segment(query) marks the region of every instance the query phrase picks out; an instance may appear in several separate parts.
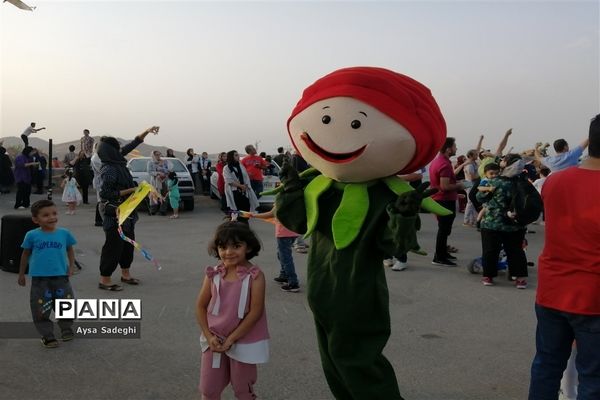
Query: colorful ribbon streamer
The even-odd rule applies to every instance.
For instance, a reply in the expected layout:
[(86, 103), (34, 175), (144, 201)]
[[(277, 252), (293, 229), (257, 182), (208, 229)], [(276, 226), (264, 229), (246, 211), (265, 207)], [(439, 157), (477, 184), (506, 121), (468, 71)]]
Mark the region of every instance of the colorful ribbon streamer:
[(156, 266), (158, 270), (162, 269), (157, 260), (144, 248), (137, 242), (126, 236), (125, 235), (122, 230), (122, 225), (130, 214), (132, 213), (146, 196), (160, 196), (152, 185), (145, 181), (142, 181), (136, 189), (136, 191), (129, 196), (117, 209), (118, 221), (118, 231), (120, 238), (130, 244), (135, 248), (140, 251), (145, 258)]

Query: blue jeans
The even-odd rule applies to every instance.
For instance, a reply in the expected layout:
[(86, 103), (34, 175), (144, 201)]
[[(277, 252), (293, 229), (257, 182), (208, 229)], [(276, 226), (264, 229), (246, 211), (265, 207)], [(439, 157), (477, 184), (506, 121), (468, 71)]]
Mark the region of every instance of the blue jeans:
[(297, 285), (299, 284), (297, 276), (295, 269), (294, 262), (292, 254), (292, 248), (295, 238), (296, 237), (277, 237), (277, 255), (281, 266), (280, 275), (286, 277), (289, 285)]
[(536, 304), (535, 308), (538, 322), (536, 333), (536, 354), (532, 364), (529, 400), (557, 400), (561, 378), (566, 367), (571, 351), (573, 340), (576, 340), (577, 350), (576, 365), (579, 379), (578, 400), (595, 400), (600, 399), (600, 315), (583, 315), (564, 312), (544, 307)]

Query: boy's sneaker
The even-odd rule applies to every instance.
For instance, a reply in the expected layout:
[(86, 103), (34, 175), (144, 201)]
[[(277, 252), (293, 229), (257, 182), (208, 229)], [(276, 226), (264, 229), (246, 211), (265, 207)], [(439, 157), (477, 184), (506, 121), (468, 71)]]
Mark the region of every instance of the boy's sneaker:
[(299, 285), (294, 285), (286, 284), (281, 287), (281, 290), (287, 292), (299, 292), (300, 290)]
[(306, 247), (302, 246), (297, 246), (296, 245), (295, 250), (297, 253), (306, 254), (308, 251)]
[(492, 286), (494, 285), (493, 278), (487, 277), (483, 277), (481, 281), (484, 286)]
[(527, 281), (524, 279), (518, 279), (515, 281), (515, 285), (517, 289), (526, 289), (527, 287)]
[(396, 260), (395, 257), (391, 257), (393, 258), (385, 259), (383, 261), (383, 266), (386, 267), (392, 267), (394, 264)]
[(396, 259), (392, 267), (390, 268), (394, 271), (402, 271), (406, 269), (407, 268), (407, 264), (406, 262), (402, 262)]
[(282, 276), (277, 276), (279, 277), (274, 278), (274, 281), (280, 284), (287, 284), (288, 281), (286, 277)]
[(70, 341), (74, 339), (74, 334), (72, 330), (68, 328), (64, 330), (63, 330), (61, 334), (61, 340), (64, 341)]
[(43, 346), (47, 348), (55, 348), (59, 346), (59, 343), (55, 338), (51, 337), (53, 338), (42, 337), (41, 340)]
[(450, 267), (456, 267), (457, 265), (457, 264), (450, 260), (446, 259), (436, 259), (434, 258), (432, 262), (433, 265), (443, 266)]
[(447, 254), (446, 259), (452, 261), (456, 261), (457, 259), (458, 258), (450, 254)]

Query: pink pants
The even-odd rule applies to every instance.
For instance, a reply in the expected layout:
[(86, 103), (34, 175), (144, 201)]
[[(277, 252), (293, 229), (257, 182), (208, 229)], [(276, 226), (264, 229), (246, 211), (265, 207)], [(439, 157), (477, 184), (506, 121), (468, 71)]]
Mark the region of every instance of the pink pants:
[(212, 368), (213, 352), (209, 349), (202, 354), (200, 378), (199, 391), (207, 400), (219, 400), (223, 391), (231, 381), (232, 386), (236, 399), (243, 400), (252, 400), (258, 397), (254, 394), (253, 387), (257, 379), (257, 368), (255, 364), (249, 364), (240, 362), (229, 358), (226, 354), (222, 353), (221, 357), (220, 368)]

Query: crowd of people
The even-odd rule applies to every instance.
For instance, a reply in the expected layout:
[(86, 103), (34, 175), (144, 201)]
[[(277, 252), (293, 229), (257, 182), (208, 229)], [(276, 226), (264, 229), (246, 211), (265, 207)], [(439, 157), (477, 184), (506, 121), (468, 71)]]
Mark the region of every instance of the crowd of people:
[[(448, 137), (429, 167), (430, 186), (437, 191), (432, 197), (451, 213), (437, 217), (438, 229), (432, 264), (446, 267), (456, 267), (455, 247), (449, 244), (461, 194), (465, 200), (463, 226), (481, 231), (483, 286), (494, 286), (500, 249), (506, 252), (509, 276), (513, 277), (517, 289), (527, 289), (527, 261), (523, 248), (528, 223), (524, 211), (516, 205), (519, 190), (528, 184), (543, 198), (544, 210), (537, 222), (545, 224), (546, 242), (539, 260), (538, 287), (536, 302), (537, 327), (536, 340), (537, 352), (532, 366), (529, 400), (556, 398), (575, 341), (578, 355), (575, 361), (579, 375), (579, 399), (600, 399), (600, 340), (597, 329), (600, 323), (599, 268), (600, 207), (597, 199), (600, 194), (600, 115), (592, 120), (589, 136), (572, 150), (564, 139), (557, 139), (553, 145), (556, 155), (547, 155), (548, 144), (537, 143), (533, 149), (503, 154), (513, 130), (508, 129), (494, 152), (483, 149), (484, 136), (453, 165), (458, 148), (455, 138)], [(309, 168), (300, 155), (285, 154), (280, 147), (276, 156), (258, 155), (255, 146), (247, 145), (243, 159), (236, 150), (220, 153), (215, 165), (222, 208), (232, 219), (218, 227), (209, 248), (211, 254), (219, 259), (218, 265), (208, 268), (197, 300), (196, 311), (202, 334), (203, 355), (200, 389), (205, 398), (217, 398), (230, 382), (238, 399), (255, 398), (256, 365), (268, 360), (268, 333), (265, 309), (265, 276), (250, 260), (261, 251), (260, 242), (247, 224), (248, 218), (274, 219), (280, 272), (275, 279), (286, 292), (299, 292), (299, 285), (291, 250), (299, 236), (276, 220), (275, 205), (272, 211), (256, 213), (264, 175), (271, 167), (270, 158), (280, 165), (290, 164), (300, 171)], [(98, 197), (95, 224), (103, 227), (105, 239), (100, 258), (99, 290), (119, 291), (124, 288), (111, 278), (120, 265), (120, 282), (136, 286), (141, 282), (130, 275), (134, 246), (121, 238), (120, 232), (133, 241), (138, 214), (134, 211), (119, 227), (116, 209), (136, 188), (124, 157), (142, 143), (147, 135), (159, 131), (157, 125), (147, 129), (123, 146), (113, 137), (102, 137), (97, 145), (85, 129), (79, 153), (73, 147), (64, 159), (69, 167), (63, 182), (63, 201), (68, 204), (68, 214), (74, 213), (76, 204), (88, 201), (87, 187), (92, 182)], [(32, 217), (41, 228), (28, 232), (24, 242), (18, 284), (25, 286), (25, 268), (29, 265), (32, 282), (31, 296), (33, 317), (45, 347), (58, 347), (58, 342), (51, 332), (50, 310), (32, 306), (45, 290), (73, 295), (67, 276), (73, 273), (75, 240), (66, 229), (58, 228), (57, 207), (49, 200), (40, 200), (31, 207)], [(14, 162), (14, 181), (17, 185), (15, 208), (29, 208), (29, 196), (37, 171), (45, 171), (40, 153), (28, 145), (28, 136), (36, 131), (34, 122), (22, 136), (25, 146)], [(159, 151), (153, 151), (148, 166), (153, 186), (160, 192), (168, 192), (168, 201), (151, 203), (151, 212), (163, 212), (169, 204), (178, 218), (177, 178)], [(198, 155), (188, 148), (185, 162), (199, 188), (199, 193), (205, 193), (212, 169), (206, 153)], [(389, 254), (384, 264), (399, 272), (407, 266), (407, 254)], [(2, 188), (4, 193), (10, 186), (6, 151), (0, 144)], [(424, 177), (423, 170), (401, 177), (417, 187)], [(73, 339), (71, 324), (65, 321), (60, 326), (64, 342)], [(61, 245), (41, 246), (40, 240)], [(582, 155), (589, 144), (588, 158)]]

